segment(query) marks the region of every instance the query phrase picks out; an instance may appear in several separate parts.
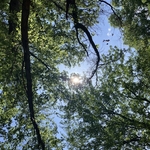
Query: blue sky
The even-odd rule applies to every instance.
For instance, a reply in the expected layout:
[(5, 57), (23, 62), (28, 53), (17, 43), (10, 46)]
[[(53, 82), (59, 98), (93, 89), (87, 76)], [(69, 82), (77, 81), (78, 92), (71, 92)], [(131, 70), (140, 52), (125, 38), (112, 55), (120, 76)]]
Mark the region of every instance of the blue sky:
[[(122, 48), (124, 47), (122, 39), (122, 37), (121, 33), (119, 29), (115, 29), (112, 27), (111, 26), (108, 21), (108, 16), (104, 15), (102, 15), (99, 19), (99, 24), (96, 25), (89, 30), (95, 33), (95, 37), (94, 35), (93, 39), (96, 45), (100, 45), (99, 46), (98, 50), (99, 48), (100, 55), (105, 54), (107, 54), (108, 51), (110, 46), (117, 46), (118, 48)], [(59, 67), (60, 71), (64, 71), (62, 70), (68, 71), (69, 74), (74, 73), (78, 73), (82, 75), (84, 73), (82, 72), (87, 72), (89, 71), (91, 66), (90, 63), (86, 62), (92, 59), (91, 58), (89, 55), (89, 59), (87, 56), (87, 61), (80, 63), (80, 66), (78, 66), (70, 68), (64, 67), (64, 65), (60, 65)], [(92, 51), (92, 48), (90, 48), (90, 51)], [(109, 42), (106, 41), (109, 40)]]
[[(110, 46), (116, 46), (121, 49), (124, 48), (123, 41), (122, 42), (122, 37), (121, 33), (119, 29), (115, 29), (112, 27), (111, 26), (108, 21), (108, 16), (103, 15), (103, 16), (100, 17), (99, 20), (100, 23), (91, 28), (90, 31), (95, 32), (95, 37), (94, 35), (93, 39), (96, 45), (98, 44), (99, 45), (99, 49), (100, 55), (105, 54), (107, 54), (108, 51)], [(69, 74), (74, 73), (78, 73), (82, 75), (84, 71), (85, 72), (86, 72), (90, 70), (90, 65), (85, 61), (80, 63), (80, 66), (78, 66), (71, 68), (64, 67), (63, 65), (59, 66), (60, 71), (65, 70), (66, 72), (67, 70)], [(61, 133), (65, 133), (62, 129), (60, 123), (59, 123), (61, 119), (57, 117), (54, 118), (55, 121), (58, 125), (58, 131)], [(91, 58), (87, 58), (88, 60)], [(109, 40), (109, 42), (106, 41)], [(92, 48), (89, 49), (92, 50)], [(60, 136), (59, 133), (58, 135)]]

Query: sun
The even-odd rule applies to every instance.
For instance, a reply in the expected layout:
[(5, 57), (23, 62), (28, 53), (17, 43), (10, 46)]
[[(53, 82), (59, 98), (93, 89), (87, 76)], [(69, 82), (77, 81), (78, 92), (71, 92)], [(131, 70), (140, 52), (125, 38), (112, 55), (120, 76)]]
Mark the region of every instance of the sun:
[(72, 82), (76, 83), (76, 84), (80, 82), (79, 78), (75, 77), (72, 79)]
[(72, 83), (77, 84), (81, 83), (80, 79), (77, 77), (72, 77), (71, 80)]

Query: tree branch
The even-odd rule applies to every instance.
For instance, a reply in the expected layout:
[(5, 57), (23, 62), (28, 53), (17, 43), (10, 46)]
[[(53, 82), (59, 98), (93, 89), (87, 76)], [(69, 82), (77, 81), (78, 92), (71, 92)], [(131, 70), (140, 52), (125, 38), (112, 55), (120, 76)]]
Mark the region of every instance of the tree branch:
[(115, 11), (113, 6), (109, 3), (103, 0), (99, 0), (99, 1), (104, 3), (108, 5), (110, 7), (114, 14), (118, 19), (118, 21), (119, 19), (121, 23), (121, 18), (119, 17)]
[(65, 12), (65, 9), (58, 4), (54, 1), (52, 1), (55, 5), (57, 7)]
[(84, 31), (86, 34), (90, 42), (90, 43), (92, 46), (97, 56), (96, 66), (92, 73), (92, 74), (89, 79), (91, 79), (93, 77), (97, 70), (99, 65), (100, 59), (100, 55), (98, 50), (93, 40), (91, 35), (86, 27), (80, 23), (76, 23), (75, 26), (76, 30), (80, 29)]
[(23, 0), (22, 6), (22, 10), (21, 27), (22, 44), (24, 51), (24, 57), (25, 69), (27, 84), (27, 95), (29, 107), (30, 114), (30, 118), (32, 122), (34, 128), (36, 132), (38, 140), (38, 145), (42, 147), (42, 150), (45, 150), (45, 145), (43, 141), (42, 140), (40, 132), (37, 124), (35, 120), (34, 114), (33, 101), (32, 82), (31, 74), (30, 57), (29, 47), (28, 34), (28, 22), (30, 7), (30, 0)]
[(83, 48), (85, 51), (87, 55), (88, 56), (89, 56), (88, 52), (85, 47), (83, 43), (81, 43), (78, 35), (78, 30), (76, 30), (76, 35), (78, 42)]
[(9, 34), (10, 34), (15, 31), (16, 31), (17, 24), (18, 18), (17, 19), (17, 14), (20, 10), (20, 3), (21, 5), (20, 0), (15, 1), (17, 0), (11, 0), (9, 6), (9, 14), (10, 12), (9, 17), (9, 21), (8, 19), (9, 25)]
[(132, 142), (136, 142), (140, 140), (140, 137), (137, 136), (137, 137), (127, 140), (123, 141), (123, 144), (128, 144)]
[(49, 66), (39, 58), (34, 54), (31, 52), (29, 52), (31, 56), (32, 56), (42, 63), (48, 70), (50, 70)]

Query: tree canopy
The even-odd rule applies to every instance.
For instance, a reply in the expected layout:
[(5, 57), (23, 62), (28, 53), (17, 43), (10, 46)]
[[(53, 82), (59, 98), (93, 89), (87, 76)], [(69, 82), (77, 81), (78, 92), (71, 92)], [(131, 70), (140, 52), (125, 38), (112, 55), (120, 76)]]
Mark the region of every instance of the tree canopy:
[[(89, 150), (106, 149), (150, 149), (150, 125), (149, 121), (150, 109), (150, 63), (149, 59), (150, 55), (150, 4), (148, 0), (143, 1), (137, 0), (130, 1), (118, 0), (112, 0), (112, 4), (102, 0), (85, 1), (65, 0), (56, 1), (38, 0), (34, 1), (28, 0), (3, 0), (0, 4), (0, 89), (0, 149), (55, 149), (59, 150), (66, 149)], [(110, 46), (108, 54), (101, 55), (96, 44), (94, 42), (91, 29), (94, 25), (98, 24), (100, 15), (105, 13), (105, 6), (109, 7), (112, 12), (109, 16), (110, 24), (121, 31), (124, 39), (124, 43), (130, 48), (121, 48)], [(94, 64), (89, 76), (86, 74), (82, 76), (73, 72), (70, 77), (66, 71), (60, 72), (59, 67), (61, 65), (72, 67), (85, 60), (86, 57), (93, 57), (92, 52), (94, 55)], [(60, 124), (64, 130), (64, 136), (59, 133)], [(56, 122), (55, 118), (61, 118), (61, 123)], [(95, 76), (96, 82), (93, 81)]]

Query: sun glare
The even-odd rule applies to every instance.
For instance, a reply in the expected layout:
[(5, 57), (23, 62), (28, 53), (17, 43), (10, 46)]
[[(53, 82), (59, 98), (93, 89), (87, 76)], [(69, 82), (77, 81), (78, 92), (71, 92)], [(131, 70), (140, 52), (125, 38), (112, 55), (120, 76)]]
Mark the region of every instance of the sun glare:
[(79, 78), (77, 77), (72, 77), (71, 81), (73, 82), (71, 83), (78, 84), (81, 82)]

